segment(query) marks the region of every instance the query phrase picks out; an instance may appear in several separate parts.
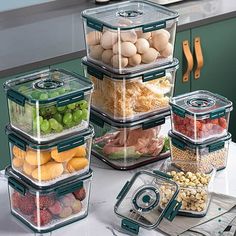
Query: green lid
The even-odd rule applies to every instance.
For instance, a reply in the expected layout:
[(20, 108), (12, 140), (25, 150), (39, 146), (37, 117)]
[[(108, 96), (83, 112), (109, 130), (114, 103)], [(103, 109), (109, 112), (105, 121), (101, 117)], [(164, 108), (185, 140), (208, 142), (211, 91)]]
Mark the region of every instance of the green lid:
[[(119, 3), (106, 5), (106, 6), (88, 9), (82, 12), (82, 17), (86, 19), (87, 23), (87, 26), (93, 28), (97, 30), (102, 31), (104, 26), (108, 28), (116, 30), (119, 28), (122, 30), (127, 30), (141, 27), (143, 32), (148, 32), (160, 29), (166, 27), (166, 22), (170, 20), (176, 19), (179, 15), (178, 13), (167, 8), (152, 2), (143, 0), (132, 0)], [(132, 20), (132, 23), (128, 26), (122, 24), (122, 20), (127, 20), (125, 19)]]
[(12, 100), (18, 104), (24, 106), (25, 102), (33, 103), (46, 104), (56, 102), (58, 106), (63, 106), (84, 99), (84, 95), (89, 92), (93, 89), (93, 84), (85, 78), (83, 76), (60, 69), (48, 69), (31, 74), (15, 78), (15, 79), (7, 81), (4, 85), (7, 95), (8, 99)]
[(64, 151), (83, 145), (86, 141), (86, 140), (93, 137), (94, 135), (94, 130), (92, 126), (91, 125), (85, 130), (84, 131), (67, 136), (63, 139), (54, 139), (53, 141), (49, 141), (40, 143), (38, 143), (34, 140), (32, 140), (24, 136), (23, 136), (16, 131), (12, 129), (10, 125), (9, 125), (7, 126), (6, 127), (6, 133), (8, 136), (8, 141), (14, 145), (15, 145), (21, 149), (22, 150), (26, 150), (28, 146), (29, 147), (33, 149), (42, 150), (49, 149), (55, 147), (57, 147), (59, 153), (60, 152)]
[[(164, 217), (171, 221), (175, 218), (182, 204), (178, 202), (175, 199), (179, 191), (179, 188), (177, 184), (169, 178), (165, 177), (162, 173), (154, 172), (141, 171), (136, 173), (130, 181), (126, 183), (117, 198), (118, 200), (115, 206), (114, 210), (116, 214), (122, 218), (122, 228), (137, 234), (140, 226), (149, 229), (156, 228)], [(162, 197), (162, 188), (167, 186), (170, 187), (172, 195), (170, 199), (164, 207), (161, 203)]]
[(113, 73), (88, 61), (86, 57), (85, 56), (82, 60), (83, 65), (87, 67), (87, 73), (96, 78), (101, 80), (106, 76), (114, 80), (130, 80), (142, 78), (143, 82), (145, 82), (157, 79), (165, 76), (167, 70), (177, 70), (179, 66), (179, 62), (178, 59), (174, 58), (172, 63), (166, 65), (161, 67), (149, 69), (150, 70), (140, 71), (135, 73), (123, 74), (119, 74)]
[(5, 175), (7, 176), (8, 180), (8, 184), (13, 188), (20, 193), (24, 195), (28, 192), (32, 193), (33, 194), (39, 193), (40, 194), (50, 194), (54, 193), (59, 197), (69, 193), (71, 193), (83, 187), (83, 181), (84, 181), (91, 178), (94, 172), (90, 169), (88, 174), (78, 177), (74, 176), (65, 180), (60, 181), (52, 185), (48, 186), (38, 186), (34, 184), (22, 176), (18, 176), (16, 172), (9, 166), (5, 169)]

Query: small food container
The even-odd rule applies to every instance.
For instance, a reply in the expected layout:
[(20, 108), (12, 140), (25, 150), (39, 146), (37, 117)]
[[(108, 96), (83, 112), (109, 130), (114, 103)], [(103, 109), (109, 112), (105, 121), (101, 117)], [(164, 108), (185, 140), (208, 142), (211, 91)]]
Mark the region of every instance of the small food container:
[(170, 113), (167, 112), (134, 122), (119, 123), (104, 116), (93, 110), (91, 110), (91, 122), (95, 130), (95, 136), (92, 147), (92, 154), (115, 169), (122, 170), (128, 170), (166, 158), (170, 156), (168, 133), (170, 127), (170, 123), (168, 117)]
[[(157, 227), (161, 222), (165, 218), (170, 221), (174, 219), (178, 212), (182, 204), (175, 199), (179, 191), (178, 185), (167, 176), (163, 173), (158, 171), (149, 172), (145, 171), (140, 171), (133, 176), (131, 180), (126, 183), (117, 197), (117, 202), (115, 205), (114, 210), (117, 215), (122, 218), (121, 227), (126, 230), (133, 234), (139, 234), (139, 228), (142, 227), (148, 229), (153, 229)], [(171, 191), (168, 199), (164, 196), (162, 189), (167, 188)], [(165, 207), (162, 203), (165, 197)]]
[(92, 108), (107, 115), (110, 118), (122, 122), (133, 121), (168, 110), (169, 110), (169, 101), (172, 96), (174, 91), (175, 77), (176, 71), (178, 68), (178, 60), (174, 59), (173, 63), (163, 67), (146, 70), (147, 71), (132, 74), (122, 75), (111, 73), (108, 71), (91, 63), (85, 58), (82, 60), (84, 67), (85, 77), (89, 78), (94, 84), (94, 91), (92, 95)]
[(136, 0), (134, 1), (127, 1), (96, 8), (88, 9), (82, 12), (88, 60), (93, 62), (113, 72), (123, 74), (131, 73), (138, 70), (143, 70), (150, 68), (157, 67), (172, 62), (173, 58), (173, 53), (176, 31), (176, 27), (178, 19), (178, 13), (170, 10), (157, 4), (147, 1)]
[(58, 185), (53, 185), (43, 189), (29, 183), (21, 178), (9, 167), (5, 170), (8, 177), (9, 194), (10, 200), (11, 213), (17, 218), (34, 231), (40, 233), (46, 233), (86, 217), (88, 213), (90, 190), (90, 186), (92, 178), (92, 171), (90, 170), (88, 174), (82, 177), (67, 181)]
[(77, 177), (88, 173), (89, 171), (91, 147), (94, 131), (91, 126), (84, 131), (70, 136), (62, 140), (58, 139), (44, 144), (39, 144), (28, 139), (22, 136), (18, 133), (14, 131), (7, 125), (6, 132), (8, 136), (11, 156), (11, 164), (12, 168), (18, 175), (27, 179), (33, 184), (40, 186), (48, 186), (69, 178)]
[(212, 165), (218, 170), (224, 169), (227, 165), (228, 154), (229, 146), (231, 139), (231, 134), (229, 133), (225, 136), (221, 138), (214, 141), (205, 142), (201, 144), (194, 144), (174, 134), (170, 130), (169, 134), (171, 154), (172, 162), (184, 162), (184, 169), (191, 172), (208, 171), (212, 168)]
[[(165, 173), (170, 176), (171, 179), (176, 182), (179, 186), (179, 193), (176, 199), (177, 201), (183, 203), (177, 215), (200, 218), (200, 217), (204, 217), (207, 213), (211, 199), (211, 193), (213, 190), (213, 183), (215, 176), (216, 171), (214, 167), (208, 168), (207, 172), (204, 170), (200, 170), (196, 168), (192, 168), (192, 171), (188, 171), (189, 168), (185, 169), (186, 166), (184, 162), (177, 162), (173, 163), (167, 159), (163, 164), (160, 169), (160, 171)], [(164, 208), (172, 196), (172, 190), (167, 185), (161, 189), (163, 196), (161, 204)], [(192, 162), (192, 167), (194, 164)]]
[(92, 83), (83, 77), (67, 71), (58, 69), (49, 69), (32, 74), (16, 78), (16, 79), (7, 81), (4, 85), (8, 101), (8, 105), (10, 120), (12, 127), (38, 142), (51, 140), (66, 135), (83, 130), (88, 128), (91, 95), (93, 87)]
[(201, 143), (208, 140), (215, 139), (222, 137), (227, 135), (230, 113), (233, 109), (232, 102), (225, 98), (217, 94), (212, 93), (208, 91), (201, 90), (170, 98), (171, 111), (172, 127), (173, 133), (177, 134), (189, 140), (194, 143)]

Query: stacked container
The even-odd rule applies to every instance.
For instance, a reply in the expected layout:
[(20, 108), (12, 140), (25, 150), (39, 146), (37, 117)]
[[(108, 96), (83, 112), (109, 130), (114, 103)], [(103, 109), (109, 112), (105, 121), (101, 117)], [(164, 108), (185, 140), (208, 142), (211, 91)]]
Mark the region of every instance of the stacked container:
[[(229, 147), (229, 143), (231, 139), (231, 135), (228, 131), (230, 113), (233, 109), (231, 101), (217, 94), (201, 90), (174, 97), (170, 100), (171, 110), (171, 115), (172, 131), (169, 132), (172, 160), (177, 162), (180, 161), (197, 163), (198, 168), (207, 170), (209, 164), (213, 164), (217, 170), (225, 168), (227, 164), (228, 151)], [(191, 168), (191, 164), (185, 164), (185, 167), (189, 166), (189, 171)]]
[(165, 122), (169, 115), (169, 101), (173, 94), (175, 81), (175, 74), (178, 67), (178, 60), (173, 58), (173, 54), (178, 14), (163, 7), (147, 1), (138, 1), (133, 0), (87, 10), (82, 13), (84, 25), (87, 56), (83, 61), (85, 76), (94, 83), (94, 91), (92, 98), (91, 122), (95, 127), (95, 138), (92, 149), (94, 155), (116, 169), (125, 170), (159, 160), (170, 155), (168, 137), (168, 126)]
[(6, 91), (9, 111), (10, 123), (6, 128), (6, 133), (8, 136), (11, 159), (11, 167), (6, 168), (6, 174), (8, 177), (9, 191), (12, 214), (23, 222), (36, 232), (47, 232), (83, 218), (87, 216), (89, 203), (90, 185), (92, 174), (90, 167), (90, 159), (92, 140), (94, 133), (93, 127), (89, 125), (90, 107), (91, 94), (93, 89), (92, 83), (83, 77), (67, 71), (58, 69), (51, 69), (42, 71), (17, 78), (6, 82), (4, 86)]

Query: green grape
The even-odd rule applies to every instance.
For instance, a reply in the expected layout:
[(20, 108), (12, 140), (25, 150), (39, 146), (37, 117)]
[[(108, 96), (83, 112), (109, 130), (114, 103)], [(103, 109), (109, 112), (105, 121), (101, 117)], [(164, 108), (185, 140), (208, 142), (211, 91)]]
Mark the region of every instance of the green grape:
[(76, 108), (76, 103), (70, 103), (72, 104), (68, 104), (67, 107), (67, 108), (72, 110)]
[(50, 106), (52, 107), (48, 107), (46, 108), (46, 112), (48, 115), (52, 115), (56, 113), (57, 111), (56, 107), (54, 106)]
[(46, 108), (45, 107), (41, 107), (39, 111), (40, 115), (44, 117), (46, 114)]
[(53, 117), (57, 122), (62, 123), (62, 115), (59, 113), (56, 113), (56, 115), (55, 113)]
[(33, 91), (31, 94), (31, 97), (34, 99), (39, 99), (41, 94), (41, 93), (37, 91)]
[(57, 129), (54, 131), (58, 132), (62, 132), (63, 130), (63, 126), (62, 125), (58, 123)]
[(49, 125), (49, 129), (45, 131), (43, 131), (45, 135), (46, 134), (50, 134), (52, 131), (50, 126)]
[(63, 88), (58, 89), (58, 93), (61, 95), (66, 93), (66, 89), (62, 87)]
[(57, 111), (62, 112), (64, 112), (66, 110), (66, 106), (59, 106), (61, 107), (57, 107)]
[(51, 98), (58, 97), (60, 95), (59, 92), (55, 91), (51, 92), (49, 94), (50, 99)]
[(48, 132), (46, 131), (50, 129), (50, 124), (48, 120), (44, 119), (42, 123), (41, 124), (41, 130), (44, 132)]
[(88, 102), (85, 100), (80, 100), (82, 101), (78, 101), (76, 104), (80, 106), (81, 109), (87, 109), (88, 107)]
[(79, 122), (80, 123), (82, 119), (82, 111), (80, 110), (76, 110), (73, 114), (73, 121), (77, 122), (75, 123)]
[(73, 120), (73, 117), (71, 113), (66, 113), (63, 117), (63, 123), (66, 125), (70, 124)]
[(44, 100), (48, 99), (48, 94), (44, 93), (41, 93), (41, 94), (39, 98), (40, 100)]
[(52, 118), (50, 120), (49, 118), (50, 127), (55, 130), (57, 129), (58, 125), (58, 123), (56, 119)]
[(87, 120), (88, 118), (88, 110), (86, 109), (82, 109), (82, 118), (83, 120)]

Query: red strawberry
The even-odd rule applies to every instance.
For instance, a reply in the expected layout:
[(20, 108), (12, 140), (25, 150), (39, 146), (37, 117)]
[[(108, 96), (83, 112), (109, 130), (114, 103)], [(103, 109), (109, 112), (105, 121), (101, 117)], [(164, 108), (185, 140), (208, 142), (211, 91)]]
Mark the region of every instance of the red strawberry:
[(37, 209), (39, 210), (35, 210), (33, 213), (32, 219), (31, 219), (34, 224), (38, 226), (43, 226), (47, 224), (52, 220), (52, 216), (50, 212), (47, 210), (41, 210)]
[(74, 192), (73, 193), (76, 199), (81, 200), (79, 201), (83, 201), (84, 200), (86, 196), (86, 192), (84, 188), (80, 188), (82, 189), (77, 190)]
[(11, 194), (11, 201), (13, 210), (14, 209), (18, 209), (19, 207), (19, 202), (21, 195), (17, 192), (13, 192), (12, 196)]
[(41, 209), (45, 209), (50, 207), (54, 205), (55, 201), (55, 200), (54, 196), (47, 196), (49, 195), (41, 196), (41, 195), (35, 199), (35, 203), (37, 207)]
[(49, 211), (54, 215), (59, 215), (61, 212), (63, 208), (62, 207), (61, 203), (58, 201), (56, 201), (50, 208), (49, 206)]
[(25, 214), (26, 215), (31, 215), (35, 208), (35, 197), (32, 195), (28, 193), (26, 195), (22, 196), (21, 195), (18, 201), (18, 207), (21, 213)]

